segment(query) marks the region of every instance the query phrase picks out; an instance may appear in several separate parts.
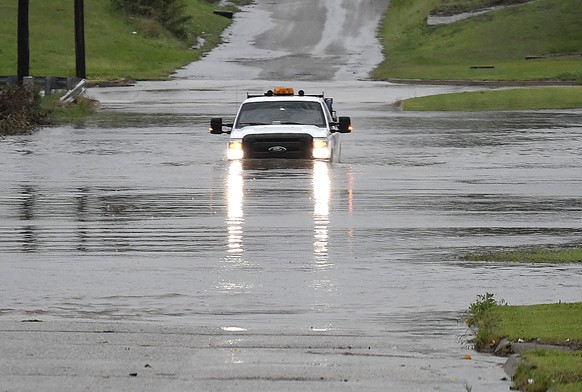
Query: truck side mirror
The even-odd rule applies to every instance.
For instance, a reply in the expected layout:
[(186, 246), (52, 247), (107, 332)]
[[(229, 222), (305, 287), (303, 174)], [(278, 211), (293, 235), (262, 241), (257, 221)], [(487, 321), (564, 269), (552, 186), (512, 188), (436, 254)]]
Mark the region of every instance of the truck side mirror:
[(211, 134), (222, 134), (223, 132), (223, 125), (222, 118), (211, 118), (210, 126), (209, 130)]
[(339, 120), (339, 132), (342, 133), (351, 133), (352, 131), (351, 117), (341, 117), (340, 115)]

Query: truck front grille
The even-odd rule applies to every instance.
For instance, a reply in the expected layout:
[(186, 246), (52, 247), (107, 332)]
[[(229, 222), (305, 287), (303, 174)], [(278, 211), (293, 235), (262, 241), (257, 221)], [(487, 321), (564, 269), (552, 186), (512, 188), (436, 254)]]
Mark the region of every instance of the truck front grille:
[(246, 158), (253, 158), (257, 159), (266, 158), (279, 158), (302, 159), (307, 159), (312, 157), (313, 137), (307, 134), (265, 134), (261, 135), (248, 135), (243, 138), (243, 147)]

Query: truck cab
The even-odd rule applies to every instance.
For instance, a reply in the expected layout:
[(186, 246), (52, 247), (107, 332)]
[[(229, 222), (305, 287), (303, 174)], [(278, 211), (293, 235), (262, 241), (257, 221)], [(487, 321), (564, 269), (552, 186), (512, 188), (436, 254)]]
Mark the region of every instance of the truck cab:
[[(293, 159), (311, 159), (333, 161), (339, 161), (341, 153), (340, 133), (351, 133), (352, 127), (350, 117), (337, 117), (333, 108), (333, 99), (324, 97), (324, 95), (307, 95), (302, 89), (296, 94), (291, 88), (278, 88), (259, 95), (247, 95), (247, 99), (242, 103), (232, 124), (224, 124), (222, 118), (211, 118), (210, 130), (213, 135), (226, 133), (230, 135), (227, 148), (227, 156), (229, 160), (282, 158)], [(225, 127), (231, 129), (225, 131)]]

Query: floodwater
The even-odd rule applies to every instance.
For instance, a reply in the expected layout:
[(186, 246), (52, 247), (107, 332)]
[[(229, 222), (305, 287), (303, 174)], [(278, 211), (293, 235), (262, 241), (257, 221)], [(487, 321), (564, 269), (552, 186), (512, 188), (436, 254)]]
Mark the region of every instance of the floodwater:
[(405, 113), (381, 102), (384, 92), (359, 103), (335, 104), (340, 115), (352, 115), (355, 133), (343, 136), (342, 162), (331, 164), (311, 161), (227, 162), (224, 157), (226, 137), (207, 134), (208, 119), (221, 111), (227, 118), (235, 109), (219, 90), (190, 87), (192, 110), (176, 108), (168, 114), (162, 98), (175, 96), (164, 89), (149, 91), (159, 98), (129, 102), (121, 97), (133, 90), (95, 90), (91, 92), (110, 104), (100, 114), (74, 127), (48, 128), (31, 135), (3, 138), (0, 142), (0, 315), (11, 318), (69, 318), (143, 320), (211, 325), (235, 325), (242, 328), (265, 327), (373, 332), (418, 331), (435, 335), (462, 332), (461, 314), (478, 295), (489, 292), (511, 304), (580, 301), (581, 266), (487, 264), (461, 261), (463, 254), (517, 247), (579, 245), (582, 232), (582, 112)]
[[(177, 71), (174, 81), (146, 83), (124, 88), (92, 88), (87, 95), (103, 102), (102, 112), (74, 126), (47, 128), (31, 135), (0, 138), (0, 319), (3, 323), (4, 383), (23, 391), (49, 385), (58, 391), (85, 386), (89, 390), (227, 390), (397, 390), (418, 391), (507, 390), (500, 359), (470, 352), (469, 334), (461, 319), (469, 304), (488, 292), (511, 304), (580, 301), (581, 265), (520, 265), (461, 261), (464, 254), (536, 246), (580, 246), (582, 230), (582, 111), (554, 111), (482, 113), (403, 113), (396, 108), (398, 99), (472, 89), (476, 87), (409, 86), (363, 81), (382, 58), (376, 27), (390, 0), (300, 1), (278, 4), (270, 0), (258, 0), (238, 14), (222, 45), (199, 62)], [(229, 162), (225, 159), (226, 137), (208, 134), (210, 117), (232, 118), (247, 92), (258, 93), (282, 85), (333, 97), (338, 115), (351, 115), (355, 133), (342, 136), (342, 161), (332, 164), (311, 161)], [(147, 359), (151, 376), (143, 368), (128, 380), (126, 370)], [(43, 323), (9, 323), (13, 320), (47, 321)]]
[[(455, 90), (459, 87), (401, 86), (377, 82), (319, 83), (298, 86), (335, 97), (337, 115), (351, 115), (355, 131), (342, 137), (342, 162), (331, 164), (311, 161), (229, 162), (225, 159), (226, 135), (208, 134), (210, 116), (232, 117), (245, 91), (258, 92), (267, 87), (265, 81), (183, 82), (144, 83), (128, 88), (91, 89), (89, 94), (104, 103), (103, 111), (75, 126), (48, 128), (30, 135), (0, 138), (0, 319), (6, 329), (2, 347), (8, 354), (2, 382), (28, 390), (45, 378), (29, 372), (32, 365), (54, 381), (54, 390), (68, 389), (67, 385), (86, 385), (89, 390), (130, 388), (120, 373), (143, 360), (168, 368), (130, 383), (138, 390), (172, 390), (204, 385), (210, 390), (299, 390), (358, 390), (463, 391), (470, 386), (482, 390), (505, 392), (509, 386), (500, 367), (504, 359), (473, 353), (467, 340), (472, 336), (461, 320), (470, 303), (488, 292), (512, 305), (580, 301), (581, 265), (520, 265), (461, 261), (463, 254), (518, 247), (579, 245), (582, 232), (582, 131), (582, 111), (477, 113), (402, 113), (393, 103), (403, 97)], [(117, 321), (138, 323), (131, 333), (105, 337), (101, 332)], [(25, 324), (6, 324), (13, 320), (43, 321), (40, 348)], [(115, 350), (128, 345), (132, 341), (130, 360)], [(69, 323), (73, 320), (91, 321), (94, 327)], [(39, 349), (48, 354), (42, 356), (26, 354)], [(71, 370), (65, 378), (59, 365)]]

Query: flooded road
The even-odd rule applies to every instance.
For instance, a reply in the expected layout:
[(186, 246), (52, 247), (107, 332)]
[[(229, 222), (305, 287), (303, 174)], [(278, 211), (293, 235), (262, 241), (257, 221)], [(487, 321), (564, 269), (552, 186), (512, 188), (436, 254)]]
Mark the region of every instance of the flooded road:
[[(3, 315), (38, 313), (55, 316), (208, 320), (213, 323), (220, 318), (245, 325), (268, 322), (303, 327), (391, 330), (398, 319), (410, 314), (460, 312), (479, 294), (491, 292), (513, 304), (579, 300), (580, 268), (576, 266), (516, 266), (460, 262), (464, 253), (512, 247), (579, 244), (582, 229), (581, 112), (539, 112), (466, 114), (402, 113), (391, 107), (376, 111), (378, 102), (346, 112), (338, 101), (338, 110), (352, 115), (356, 131), (343, 137), (342, 162), (331, 165), (322, 162), (228, 163), (224, 158), (225, 137), (207, 135), (207, 119), (215, 113), (120, 113), (113, 106), (80, 126), (49, 129), (30, 135), (1, 140), (2, 190), (0, 208), (0, 255), (3, 265), (1, 307)], [(208, 102), (234, 114), (230, 103)], [(208, 99), (221, 93), (205, 93)]]
[[(175, 81), (143, 83), (123, 88), (91, 88), (86, 95), (101, 100), (104, 110), (74, 126), (47, 128), (31, 135), (0, 138), (0, 386), (12, 390), (105, 390), (376, 391), (506, 391), (510, 387), (501, 368), (502, 359), (472, 352), (462, 319), (469, 304), (488, 291), (511, 304), (580, 301), (581, 265), (523, 265), (465, 262), (460, 258), (467, 253), (536, 246), (580, 246), (582, 230), (582, 111), (474, 113), (402, 113), (396, 101), (415, 96), (474, 89), (450, 86), (408, 86), (366, 81), (369, 72), (382, 58), (375, 29), (389, 1), (299, 1), (283, 5), (260, 0), (245, 8), (229, 29), (227, 42), (199, 62), (177, 71)], [(342, 162), (283, 161), (244, 163), (225, 161), (226, 137), (208, 134), (210, 117), (232, 118), (247, 92), (259, 93), (280, 85), (334, 97), (338, 116), (351, 115), (355, 133), (342, 136)], [(267, 81), (294, 80), (293, 84)]]
[[(1, 192), (0, 199), (0, 313), (2, 319), (144, 321), (223, 328), (244, 331), (288, 331), (358, 336), (390, 341), (391, 350), (434, 361), (432, 371), (442, 378), (459, 371), (476, 386), (487, 382), (449, 358), (459, 358), (467, 351), (461, 314), (477, 296), (489, 292), (513, 305), (580, 300), (581, 266), (486, 264), (460, 261), (462, 254), (516, 247), (579, 245), (582, 232), (582, 126), (582, 112), (402, 113), (393, 106), (393, 97), (426, 93), (425, 88), (356, 81), (347, 91), (331, 83), (327, 87), (340, 115), (352, 115), (355, 133), (343, 136), (342, 162), (331, 164), (311, 161), (230, 163), (224, 159), (226, 137), (207, 134), (209, 117), (233, 115), (243, 94), (217, 83), (196, 82), (188, 85), (165, 82), (123, 89), (92, 89), (89, 94), (104, 102), (104, 110), (78, 126), (50, 128), (27, 136), (5, 138), (0, 141)], [(492, 364), (502, 377), (498, 359), (486, 357), (479, 363)], [(460, 390), (461, 381), (450, 381), (441, 390)], [(262, 83), (246, 82), (241, 88), (262, 89)]]

